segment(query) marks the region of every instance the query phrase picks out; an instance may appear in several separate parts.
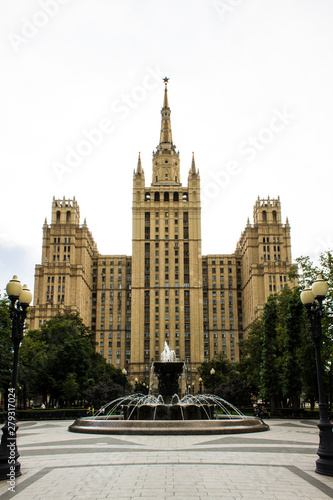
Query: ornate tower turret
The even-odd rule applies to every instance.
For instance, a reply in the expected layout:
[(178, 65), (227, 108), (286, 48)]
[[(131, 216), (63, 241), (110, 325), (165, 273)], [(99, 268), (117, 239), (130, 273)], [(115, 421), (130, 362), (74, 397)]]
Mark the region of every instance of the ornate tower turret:
[(180, 185), (180, 177), (179, 154), (176, 150), (176, 148), (172, 141), (171, 122), (170, 118), (171, 112), (168, 103), (167, 83), (169, 79), (164, 77), (165, 87), (163, 107), (161, 111), (162, 118), (161, 123), (160, 142), (153, 154), (153, 172), (152, 185), (176, 185), (174, 184)]

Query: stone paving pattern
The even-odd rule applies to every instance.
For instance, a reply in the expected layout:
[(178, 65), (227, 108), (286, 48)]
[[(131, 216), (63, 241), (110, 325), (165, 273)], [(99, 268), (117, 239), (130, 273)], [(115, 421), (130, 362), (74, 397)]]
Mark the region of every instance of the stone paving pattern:
[(144, 499), (168, 500), (175, 499), (190, 500), (218, 498), (228, 500), (261, 499), (269, 500), (284, 499), (321, 500), (333, 498), (333, 478), (314, 473), (319, 437), (315, 421), (270, 419), (270, 431), (252, 434), (207, 436), (110, 436), (69, 433), (67, 429), (71, 421), (20, 422), (18, 439), (22, 476), (16, 479), (15, 493), (9, 492), (7, 481), (0, 481), (0, 499), (30, 500), (61, 499), (89, 500), (110, 498), (119, 500)]

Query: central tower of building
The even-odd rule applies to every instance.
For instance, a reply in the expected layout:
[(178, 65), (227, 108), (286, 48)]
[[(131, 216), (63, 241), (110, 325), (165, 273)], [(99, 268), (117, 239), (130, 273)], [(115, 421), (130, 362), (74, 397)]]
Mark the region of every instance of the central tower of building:
[(164, 78), (165, 86), (163, 106), (161, 112), (161, 124), (160, 141), (153, 155), (152, 182), (150, 187), (146, 187), (144, 172), (139, 154), (138, 164), (133, 177), (133, 229), (131, 327), (131, 376), (145, 376), (153, 359), (158, 361), (166, 341), (175, 352), (178, 359), (186, 362), (190, 370), (195, 370), (204, 361), (203, 344), (202, 269), (201, 243), (200, 177), (195, 165), (194, 157), (189, 171), (187, 187), (183, 187), (180, 181), (180, 159), (172, 139), (171, 122), (171, 112), (168, 102), (167, 78)]

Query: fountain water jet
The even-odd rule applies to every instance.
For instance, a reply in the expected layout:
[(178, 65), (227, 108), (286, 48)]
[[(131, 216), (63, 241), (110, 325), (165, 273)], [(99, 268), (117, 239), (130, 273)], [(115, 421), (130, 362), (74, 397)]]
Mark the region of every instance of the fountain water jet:
[[(183, 371), (184, 363), (177, 361), (174, 351), (173, 352), (165, 342), (165, 348), (161, 356), (161, 361), (153, 363), (153, 370), (158, 378), (159, 395), (157, 397), (150, 393), (148, 395), (134, 394), (120, 398), (108, 403), (93, 417), (78, 418), (68, 429), (72, 432), (107, 434), (143, 434), (158, 435), (195, 434), (222, 434), (265, 431), (270, 427), (257, 417), (246, 417), (235, 407), (220, 397), (208, 394), (188, 395), (180, 398), (178, 381)], [(114, 415), (120, 408), (123, 415)], [(218, 410), (223, 412), (218, 415)]]

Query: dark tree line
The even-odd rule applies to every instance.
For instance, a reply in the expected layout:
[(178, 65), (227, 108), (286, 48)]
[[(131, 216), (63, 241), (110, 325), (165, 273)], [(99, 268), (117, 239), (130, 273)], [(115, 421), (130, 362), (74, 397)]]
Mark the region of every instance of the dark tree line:
[[(120, 370), (107, 363), (104, 357), (96, 352), (95, 334), (83, 324), (82, 319), (76, 314), (58, 314), (41, 326), (40, 330), (30, 330), (25, 335), (20, 350), (19, 359), (18, 386), (20, 390), (20, 398), (23, 402), (24, 408), (29, 400), (41, 396), (44, 403), (49, 402), (49, 406), (70, 406), (74, 401), (78, 403), (88, 399), (92, 390), (103, 378), (108, 380), (110, 384), (119, 388), (123, 386), (123, 376)], [(7, 301), (0, 301), (0, 389), (5, 395), (11, 381), (12, 359), (12, 343), (10, 338), (11, 328)]]

